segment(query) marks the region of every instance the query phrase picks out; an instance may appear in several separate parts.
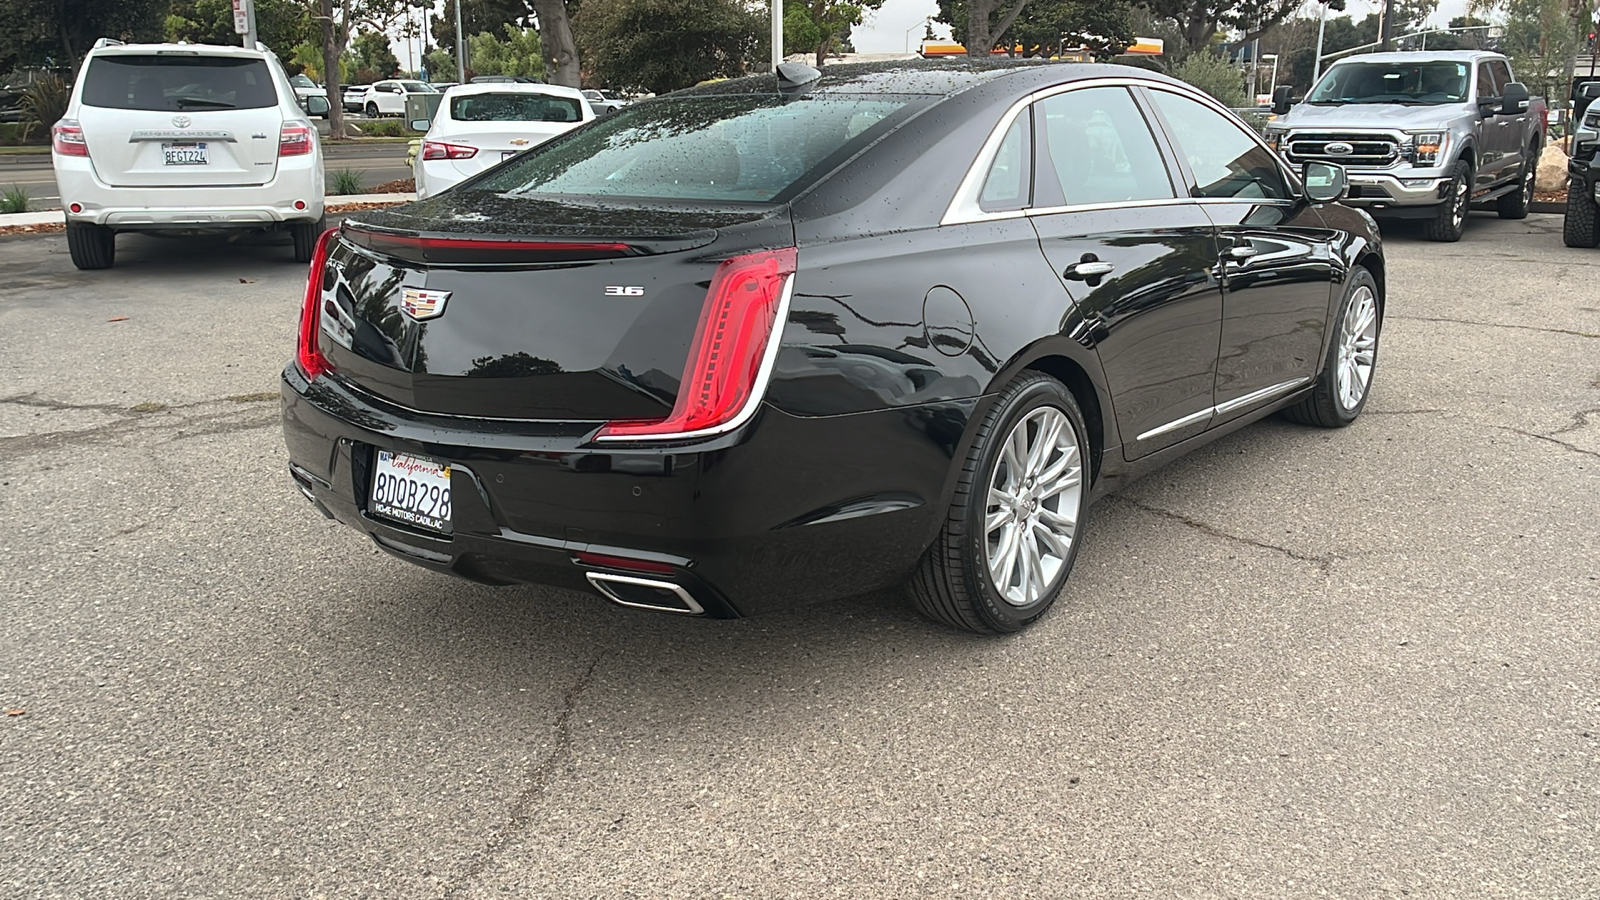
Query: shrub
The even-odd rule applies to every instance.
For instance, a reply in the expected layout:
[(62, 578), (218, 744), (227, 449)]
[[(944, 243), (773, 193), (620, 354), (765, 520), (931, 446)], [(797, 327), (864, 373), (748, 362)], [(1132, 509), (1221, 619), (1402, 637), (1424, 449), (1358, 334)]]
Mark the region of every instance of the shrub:
[(11, 188), (0, 195), (0, 214), (10, 214), (27, 212), (30, 198), (24, 189), (14, 184)]
[(67, 82), (55, 75), (49, 75), (37, 81), (26, 90), (21, 99), (19, 104), (25, 117), (48, 131), (65, 113), (69, 104), (71, 89)]
[(1230, 108), (1240, 108), (1248, 105), (1244, 84), (1244, 73), (1220, 54), (1204, 51), (1193, 54), (1173, 71), (1173, 76), (1210, 95), (1223, 105)]
[(330, 192), (336, 195), (353, 195), (365, 193), (364, 177), (365, 170), (342, 168), (331, 173)]

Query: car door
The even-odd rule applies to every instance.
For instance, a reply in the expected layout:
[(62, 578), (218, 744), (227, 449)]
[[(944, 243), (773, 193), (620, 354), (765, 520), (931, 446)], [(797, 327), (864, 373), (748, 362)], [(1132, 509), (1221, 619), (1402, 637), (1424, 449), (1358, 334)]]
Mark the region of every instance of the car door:
[(1475, 190), (1484, 190), (1505, 177), (1509, 147), (1506, 138), (1507, 128), (1501, 125), (1512, 118), (1499, 115), (1502, 85), (1497, 83), (1490, 61), (1483, 61), (1477, 65), (1477, 100), (1480, 119), (1478, 167), (1475, 178)]
[(1037, 136), (1035, 205), (1029, 214), (1044, 252), (1064, 288), (1089, 323), (1075, 337), (1097, 351), (1105, 374), (1126, 459), (1138, 458), (1203, 432), (1210, 422), (1223, 300), (1215, 271), (1219, 250), (1214, 226), (1199, 204), (1178, 191), (1149, 122), (1126, 85), (1067, 88), (1034, 103)]
[[(1493, 118), (1497, 151), (1501, 154), (1501, 178), (1507, 178), (1520, 172), (1525, 151), (1523, 140), (1526, 130), (1523, 124), (1529, 114), (1525, 111), (1509, 114), (1502, 114), (1498, 103)], [(1502, 60), (1490, 60), (1488, 65), (1497, 88), (1497, 94), (1502, 100), (1512, 79), (1508, 64)]]
[(1219, 424), (1302, 387), (1315, 376), (1324, 354), (1333, 274), (1331, 235), (1322, 218), (1283, 169), (1279, 157), (1232, 115), (1189, 94), (1154, 85), (1144, 90), (1176, 152), (1187, 190), (1198, 200), (1218, 230), (1219, 268), (1223, 285), (1223, 310), (1215, 396)]

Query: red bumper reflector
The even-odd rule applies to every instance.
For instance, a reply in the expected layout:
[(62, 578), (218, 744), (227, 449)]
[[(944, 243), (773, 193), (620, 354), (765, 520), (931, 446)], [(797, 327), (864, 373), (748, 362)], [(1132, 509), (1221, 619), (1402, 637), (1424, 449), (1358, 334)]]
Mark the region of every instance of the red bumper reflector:
[(586, 551), (576, 551), (574, 556), (580, 563), (593, 566), (656, 573), (673, 573), (675, 569), (674, 565), (653, 561), (636, 559)]

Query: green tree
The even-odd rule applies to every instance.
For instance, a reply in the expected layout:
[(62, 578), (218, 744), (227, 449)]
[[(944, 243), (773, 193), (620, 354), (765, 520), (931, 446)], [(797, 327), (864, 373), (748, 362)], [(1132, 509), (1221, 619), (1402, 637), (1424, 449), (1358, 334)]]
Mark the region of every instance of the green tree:
[(1142, 0), (1142, 4), (1155, 16), (1174, 22), (1185, 43), (1185, 52), (1193, 52), (1209, 45), (1219, 32), (1239, 32), (1245, 41), (1253, 40), (1267, 29), (1290, 16), (1303, 4), (1303, 0)]
[[(242, 37), (235, 32), (231, 0), (172, 0), (165, 21), (165, 40), (239, 46)], [(304, 4), (294, 0), (255, 0), (258, 39), (288, 64), (298, 44), (317, 38), (319, 31)]]
[(784, 47), (785, 53), (814, 53), (819, 67), (825, 64), (828, 53), (842, 50), (848, 44), (852, 27), (862, 23), (865, 11), (879, 9), (885, 0), (861, 0), (857, 2), (842, 2), (838, 0), (784, 0), (783, 9)]
[(585, 0), (575, 22), (586, 62), (597, 82), (611, 88), (664, 93), (711, 79), (744, 75), (751, 60), (760, 50), (766, 16), (763, 10), (751, 8), (739, 0)]
[(399, 68), (399, 62), (392, 50), (389, 37), (385, 33), (376, 31), (364, 31), (353, 38), (351, 48), (356, 69), (374, 72), (379, 79), (392, 77)]
[[(514, 25), (520, 28), (532, 27), (536, 21), (532, 5), (526, 0), (461, 0), (461, 13), (464, 32), (469, 36), (485, 33), (498, 34), (505, 25)], [(430, 18), (429, 29), (435, 44), (453, 57), (456, 45), (455, 28), (455, 0), (446, 0), (439, 12)], [(453, 60), (449, 69), (455, 69)], [(430, 72), (434, 68), (430, 62)]]
[(540, 38), (537, 30), (521, 28), (508, 24), (503, 27), (503, 38), (487, 32), (469, 36), (467, 42), (471, 73), (482, 75), (503, 75), (542, 78), (545, 72)]
[(1246, 93), (1243, 72), (1229, 61), (1224, 55), (1214, 52), (1195, 52), (1173, 71), (1173, 76), (1192, 85), (1210, 95), (1222, 104), (1231, 108), (1239, 108), (1246, 105)]
[(963, 42), (970, 57), (986, 58), (1028, 6), (1030, 0), (964, 0), (965, 12), (965, 28), (953, 27), (953, 34), (964, 35)]
[(1505, 29), (1499, 48), (1511, 59), (1514, 75), (1534, 93), (1565, 98), (1576, 58), (1587, 39), (1587, 33), (1594, 28), (1594, 17), (1587, 0), (1496, 0), (1475, 3), (1468, 9), (1474, 13), (1498, 13), (1504, 17)]
[[(1118, 54), (1131, 43), (1135, 35), (1131, 17), (1132, 9), (1127, 0), (1031, 0), (1005, 32), (994, 32), (994, 43), (1008, 48), (1020, 43), (1023, 56), (1054, 53), (1064, 41), (1070, 50), (1080, 46), (1092, 48), (1102, 58)], [(936, 20), (951, 25), (954, 35), (969, 32), (969, 0), (939, 0)]]
[(162, 38), (164, 21), (172, 0), (0, 0), (0, 72), (9, 71), (17, 65), (39, 65), (50, 64), (76, 69), (79, 59), (102, 36), (134, 41), (158, 41)]

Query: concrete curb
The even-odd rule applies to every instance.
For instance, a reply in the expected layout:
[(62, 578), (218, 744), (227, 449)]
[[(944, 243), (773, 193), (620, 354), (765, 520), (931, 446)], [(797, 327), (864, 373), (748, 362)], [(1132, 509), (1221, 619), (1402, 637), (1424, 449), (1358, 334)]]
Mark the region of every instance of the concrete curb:
[[(417, 196), (413, 193), (384, 193), (386, 194), (330, 195), (324, 199), (329, 212), (336, 212), (342, 207), (359, 204), (399, 204), (413, 201)], [(45, 210), (47, 211), (0, 215), (0, 227), (15, 226), (33, 226), (63, 222), (64, 213), (60, 210)]]

